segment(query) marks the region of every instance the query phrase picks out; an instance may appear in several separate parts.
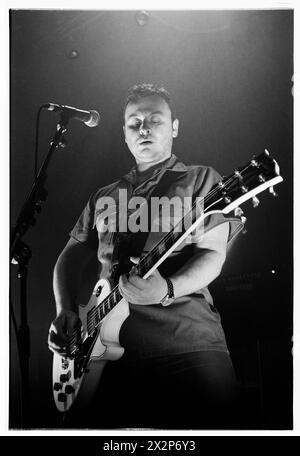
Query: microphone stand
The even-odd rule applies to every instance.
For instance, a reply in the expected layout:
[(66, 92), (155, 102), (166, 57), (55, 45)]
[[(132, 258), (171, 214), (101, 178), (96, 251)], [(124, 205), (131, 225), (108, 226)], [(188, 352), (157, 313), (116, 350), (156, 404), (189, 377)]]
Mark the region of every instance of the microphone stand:
[[(17, 346), (19, 355), (21, 376), (21, 428), (28, 428), (30, 415), (29, 374), (30, 342), (30, 331), (27, 319), (27, 286), (28, 264), (32, 254), (30, 247), (22, 240), (30, 225), (35, 225), (36, 221), (35, 216), (35, 212), (40, 213), (42, 202), (46, 201), (47, 193), (44, 186), (47, 176), (46, 171), (52, 156), (56, 148), (65, 146), (63, 139), (69, 119), (70, 118), (62, 112), (60, 120), (56, 127), (56, 132), (54, 137), (50, 144), (50, 149), (37, 175), (30, 193), (20, 213), (11, 237), (10, 260), (12, 264), (18, 264), (18, 279), (20, 279), (20, 325), (17, 331)], [(11, 315), (13, 315), (11, 307), (10, 309)]]

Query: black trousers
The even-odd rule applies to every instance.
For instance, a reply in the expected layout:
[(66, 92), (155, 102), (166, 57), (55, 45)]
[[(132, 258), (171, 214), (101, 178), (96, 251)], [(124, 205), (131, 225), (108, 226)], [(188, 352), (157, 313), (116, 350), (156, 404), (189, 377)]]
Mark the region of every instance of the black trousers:
[(238, 399), (238, 387), (233, 366), (229, 354), (225, 352), (215, 351), (199, 351), (185, 354), (166, 356), (133, 362), (122, 359), (108, 362), (101, 380), (99, 390), (91, 408), (76, 416), (71, 416), (66, 423), (66, 427), (92, 429), (196, 429), (238, 429), (237, 407)]

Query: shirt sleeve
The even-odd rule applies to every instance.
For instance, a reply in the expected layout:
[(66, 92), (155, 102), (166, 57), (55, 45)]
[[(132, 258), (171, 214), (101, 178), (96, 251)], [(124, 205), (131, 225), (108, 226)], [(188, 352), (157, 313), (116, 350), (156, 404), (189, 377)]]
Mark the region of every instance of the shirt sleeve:
[(70, 236), (79, 242), (85, 244), (93, 250), (97, 250), (98, 246), (98, 235), (97, 230), (94, 223), (95, 205), (95, 194), (92, 194), (79, 218), (70, 233), (69, 232)]
[[(200, 238), (201, 236), (220, 224), (228, 222), (229, 224), (229, 228), (228, 243), (243, 229), (244, 225), (240, 217), (224, 215), (221, 211), (207, 216), (204, 218), (204, 222), (202, 226), (193, 233), (191, 241), (193, 242), (197, 242), (197, 238)], [(216, 184), (221, 180), (221, 176), (213, 167), (208, 167), (201, 170), (195, 185), (194, 193), (194, 197), (198, 197), (200, 201), (211, 191), (212, 187)]]

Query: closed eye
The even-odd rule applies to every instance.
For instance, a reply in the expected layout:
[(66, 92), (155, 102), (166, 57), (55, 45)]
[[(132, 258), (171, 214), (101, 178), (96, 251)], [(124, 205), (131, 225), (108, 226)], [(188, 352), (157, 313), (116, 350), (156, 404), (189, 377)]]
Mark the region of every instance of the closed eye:
[(140, 128), (141, 124), (142, 123), (138, 123), (134, 124), (128, 125), (128, 128), (135, 130)]

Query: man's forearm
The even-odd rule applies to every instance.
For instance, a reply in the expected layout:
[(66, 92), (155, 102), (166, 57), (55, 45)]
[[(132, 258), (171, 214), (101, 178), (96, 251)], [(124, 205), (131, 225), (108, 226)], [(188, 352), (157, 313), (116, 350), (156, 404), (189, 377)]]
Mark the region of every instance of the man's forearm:
[(53, 287), (56, 304), (56, 309), (58, 314), (62, 310), (70, 310), (77, 311), (76, 300), (78, 289), (78, 285), (80, 281), (81, 273), (79, 268), (74, 266), (74, 264), (71, 264), (71, 259), (67, 257), (59, 257), (54, 269), (53, 278)]
[(77, 311), (77, 295), (80, 284), (82, 272), (88, 261), (95, 255), (94, 251), (88, 248), (84, 244), (77, 241), (72, 238), (71, 237), (67, 244), (57, 260), (54, 270), (53, 279), (53, 286), (57, 312), (58, 313), (62, 310), (68, 310)]
[(216, 251), (206, 250), (194, 256), (178, 271), (170, 277), (173, 283), (175, 297), (181, 297), (192, 293), (210, 284), (220, 273), (225, 260), (225, 256)]

